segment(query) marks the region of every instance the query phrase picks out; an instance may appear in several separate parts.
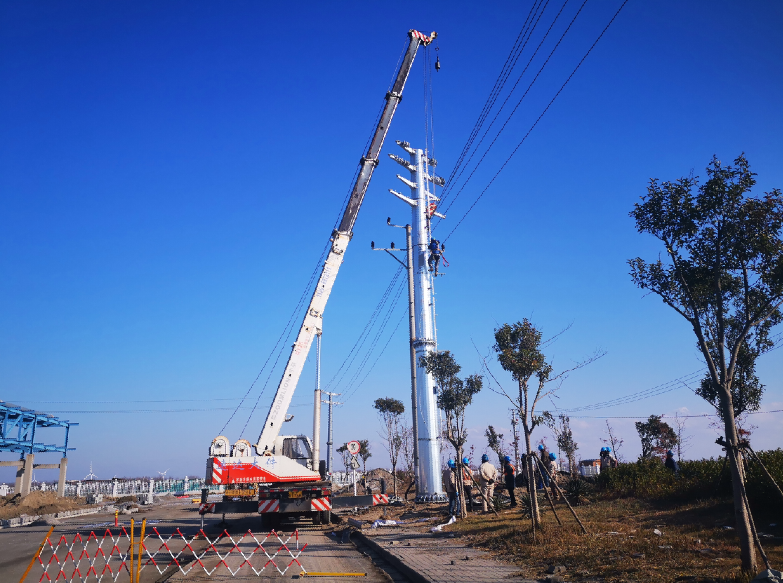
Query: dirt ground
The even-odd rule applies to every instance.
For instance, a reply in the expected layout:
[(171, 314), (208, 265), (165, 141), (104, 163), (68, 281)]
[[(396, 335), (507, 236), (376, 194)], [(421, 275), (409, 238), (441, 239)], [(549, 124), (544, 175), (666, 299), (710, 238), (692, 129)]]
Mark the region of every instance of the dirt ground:
[[(566, 567), (565, 578), (572, 581), (651, 582), (687, 581), (694, 583), (717, 583), (741, 581), (738, 540), (733, 529), (733, 505), (728, 501), (709, 500), (679, 505), (656, 504), (632, 499), (600, 500), (574, 508), (588, 531), (585, 536), (562, 501), (555, 505), (563, 525), (558, 525), (553, 513), (543, 499), (542, 527), (533, 539), (530, 518), (516, 509), (502, 511), (499, 519), (489, 515), (474, 515), (445, 529), (462, 534), (472, 546), (486, 550), (501, 558), (514, 561), (525, 577), (542, 578), (551, 564)], [(757, 527), (762, 534), (762, 543), (773, 568), (783, 565), (783, 528), (778, 519), (760, 514), (756, 516)], [(759, 566), (764, 568), (759, 555)]]
[(33, 491), (23, 499), (18, 495), (12, 495), (0, 497), (0, 519), (16, 518), (23, 514), (30, 516), (48, 514), (88, 507), (85, 498), (58, 497), (54, 491)]

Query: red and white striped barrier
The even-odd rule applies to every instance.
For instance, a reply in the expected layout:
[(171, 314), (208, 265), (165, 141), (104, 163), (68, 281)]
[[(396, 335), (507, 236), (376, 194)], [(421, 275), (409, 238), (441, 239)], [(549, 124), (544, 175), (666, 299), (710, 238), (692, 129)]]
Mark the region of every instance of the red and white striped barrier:
[(215, 503), (200, 503), (199, 506), (199, 514), (214, 513), (215, 511)]
[(388, 495), (384, 494), (373, 494), (373, 505), (389, 504), (389, 499)]
[(265, 500), (259, 500), (258, 513), (266, 513), (279, 512), (280, 502), (276, 499), (269, 499)]
[(320, 498), (311, 500), (311, 511), (326, 511), (331, 510), (332, 506), (329, 498)]

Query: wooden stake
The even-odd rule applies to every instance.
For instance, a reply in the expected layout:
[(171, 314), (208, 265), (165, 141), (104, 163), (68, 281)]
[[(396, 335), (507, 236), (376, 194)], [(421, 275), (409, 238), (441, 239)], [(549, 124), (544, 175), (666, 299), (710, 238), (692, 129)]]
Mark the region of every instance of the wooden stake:
[[(551, 500), (551, 495), (547, 487), (545, 485), (544, 489), (545, 495), (551, 507), (559, 525), (562, 526), (562, 523), (558, 515), (552, 499)], [(543, 475), (542, 477), (542, 484), (543, 482)], [(540, 469), (539, 472), (540, 475)]]
[[(562, 490), (556, 482), (554, 482), (556, 489), (560, 493), (573, 516), (580, 526), (584, 534), (588, 534), (587, 530), (579, 518)], [(537, 456), (536, 459), (541, 468), (545, 471), (550, 478), (552, 478), (548, 471), (541, 461)]]

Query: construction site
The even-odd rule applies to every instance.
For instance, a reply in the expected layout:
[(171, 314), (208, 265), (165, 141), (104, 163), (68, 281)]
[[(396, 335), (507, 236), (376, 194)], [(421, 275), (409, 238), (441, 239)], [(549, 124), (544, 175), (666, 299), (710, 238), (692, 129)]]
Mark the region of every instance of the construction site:
[[(749, 82), (754, 95), (779, 95), (783, 44), (770, 31), (783, 20), (780, 6), (722, 7), (704, 24), (708, 41), (687, 40), (680, 27), (702, 24), (704, 6), (637, 6), (627, 0), (595, 4), (539, 1), (499, 6), (429, 6), (404, 14), (309, 6), (301, 23), (283, 6), (154, 6), (2, 8), (9, 137), (19, 147), (3, 150), (6, 254), (0, 392), (0, 581), (158, 582), (301, 579), (419, 582), (604, 582), (780, 583), (783, 560), (783, 362), (775, 351), (783, 342), (783, 174), (778, 163), (783, 119), (775, 102), (757, 96), (752, 120), (741, 126), (745, 109), (714, 88), (716, 60), (734, 49), (717, 31), (739, 21), (751, 73), (733, 63), (720, 73)], [(704, 130), (719, 115), (726, 128)], [(689, 79), (691, 94), (674, 89)]]

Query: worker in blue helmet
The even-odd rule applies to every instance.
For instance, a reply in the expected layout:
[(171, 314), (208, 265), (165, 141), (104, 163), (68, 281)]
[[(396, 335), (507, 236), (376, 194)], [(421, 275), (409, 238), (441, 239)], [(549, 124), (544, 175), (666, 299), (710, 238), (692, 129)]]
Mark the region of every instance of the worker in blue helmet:
[(602, 447), (600, 454), (600, 470), (604, 471), (609, 469), (618, 467), (618, 463), (616, 458), (612, 452), (611, 447)]
[(472, 471), (469, 466), (470, 464), (470, 460), (467, 456), (462, 459), (462, 464), (461, 468), (462, 472), (463, 488), (465, 499), (466, 510), (474, 511), (474, 502), (472, 494), (473, 479), (472, 478)]
[(488, 513), (488, 500), (490, 504), (494, 494), (494, 485), (497, 478), (497, 470), (493, 464), (489, 462), (489, 456), (485, 453), (481, 459), (482, 463), (478, 471), (478, 476), (479, 486), (482, 494), (483, 502), (483, 511)]
[(560, 491), (557, 485), (559, 474), (559, 468), (557, 462), (557, 455), (550, 452), (544, 465), (546, 469), (545, 475), (548, 472), (549, 486), (551, 490), (551, 494), (554, 500), (559, 500), (561, 496)]
[(511, 462), (510, 456), (505, 456), (504, 459), (503, 473), (505, 486), (510, 497), (511, 505), (512, 509), (517, 506), (515, 494), (515, 478), (516, 470), (514, 466)]
[[(546, 467), (549, 462), (549, 453), (546, 448), (545, 444), (538, 444), (538, 450), (540, 455), (540, 459), (543, 466)], [(538, 489), (542, 489), (550, 487), (550, 480), (546, 472), (541, 471), (539, 472), (541, 477), (538, 481)]]
[(672, 450), (668, 450), (666, 454), (665, 466), (677, 475), (679, 475), (679, 471), (680, 471), (678, 463), (674, 458), (674, 453)]
[(447, 463), (447, 468), (443, 471), (442, 478), (443, 486), (449, 500), (448, 513), (449, 516), (453, 516), (458, 506), (459, 497), (457, 489), (456, 466), (454, 459), (449, 459)]

